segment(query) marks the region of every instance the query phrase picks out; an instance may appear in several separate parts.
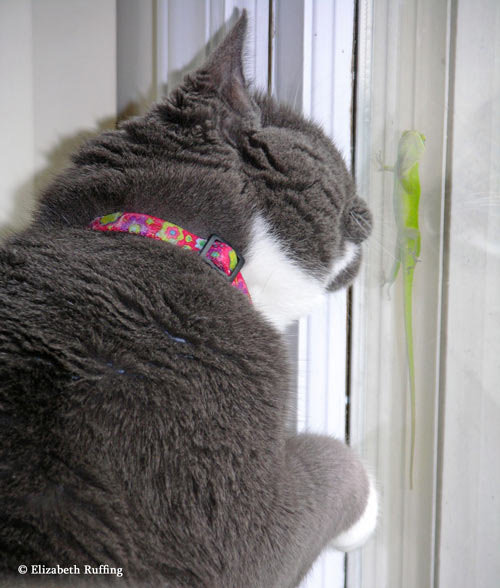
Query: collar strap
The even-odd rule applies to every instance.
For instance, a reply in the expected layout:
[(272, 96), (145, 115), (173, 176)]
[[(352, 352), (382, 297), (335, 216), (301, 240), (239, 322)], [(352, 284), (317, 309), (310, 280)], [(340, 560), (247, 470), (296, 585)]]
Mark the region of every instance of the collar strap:
[(93, 230), (104, 231), (126, 232), (172, 243), (184, 249), (190, 249), (198, 253), (204, 261), (224, 276), (231, 284), (250, 297), (247, 286), (240, 270), (244, 263), (244, 257), (220, 237), (214, 234), (207, 239), (198, 236), (172, 223), (147, 214), (135, 213), (117, 212), (96, 218), (90, 223), (89, 228)]

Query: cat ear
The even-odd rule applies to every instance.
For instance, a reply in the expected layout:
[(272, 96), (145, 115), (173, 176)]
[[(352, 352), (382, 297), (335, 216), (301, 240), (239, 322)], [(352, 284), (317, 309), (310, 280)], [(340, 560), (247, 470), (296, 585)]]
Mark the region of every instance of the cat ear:
[(243, 10), (241, 16), (233, 27), (209, 58), (203, 69), (208, 75), (212, 86), (216, 88), (224, 101), (241, 116), (254, 109), (252, 101), (248, 92), (243, 70), (243, 50), (247, 27), (248, 19), (246, 10)]

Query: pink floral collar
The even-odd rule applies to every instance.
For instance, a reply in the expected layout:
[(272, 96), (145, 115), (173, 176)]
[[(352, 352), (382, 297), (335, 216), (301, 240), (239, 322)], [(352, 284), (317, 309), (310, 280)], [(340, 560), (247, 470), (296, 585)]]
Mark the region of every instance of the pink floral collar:
[(115, 212), (95, 219), (88, 225), (91, 229), (101, 231), (113, 231), (126, 232), (164, 241), (168, 241), (180, 247), (198, 252), (202, 259), (227, 278), (231, 284), (250, 297), (247, 286), (240, 270), (244, 263), (243, 257), (225, 241), (216, 235), (211, 235), (208, 239), (202, 238), (172, 223), (150, 215), (138, 213)]

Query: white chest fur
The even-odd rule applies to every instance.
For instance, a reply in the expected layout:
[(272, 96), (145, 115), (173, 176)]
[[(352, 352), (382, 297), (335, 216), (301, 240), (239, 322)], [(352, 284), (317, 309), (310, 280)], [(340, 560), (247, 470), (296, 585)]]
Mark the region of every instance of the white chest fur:
[(274, 237), (269, 226), (261, 216), (256, 216), (253, 224), (251, 242), (245, 257), (246, 261), (242, 273), (250, 292), (254, 306), (279, 330), (283, 331), (291, 322), (308, 313), (317, 305), (327, 286), (356, 256), (359, 248), (352, 243), (347, 243), (344, 255), (334, 262), (328, 276), (324, 279), (319, 279), (308, 273), (299, 266), (279, 243), (279, 239)]

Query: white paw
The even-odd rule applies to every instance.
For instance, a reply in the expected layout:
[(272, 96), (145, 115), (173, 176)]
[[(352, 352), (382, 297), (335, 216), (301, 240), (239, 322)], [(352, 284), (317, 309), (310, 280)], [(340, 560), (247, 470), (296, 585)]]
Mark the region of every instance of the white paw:
[(369, 484), (369, 494), (366, 506), (361, 518), (348, 529), (333, 539), (330, 545), (333, 548), (340, 551), (347, 552), (362, 546), (367, 540), (376, 528), (378, 513), (378, 498), (376, 489), (373, 481), (370, 477)]

